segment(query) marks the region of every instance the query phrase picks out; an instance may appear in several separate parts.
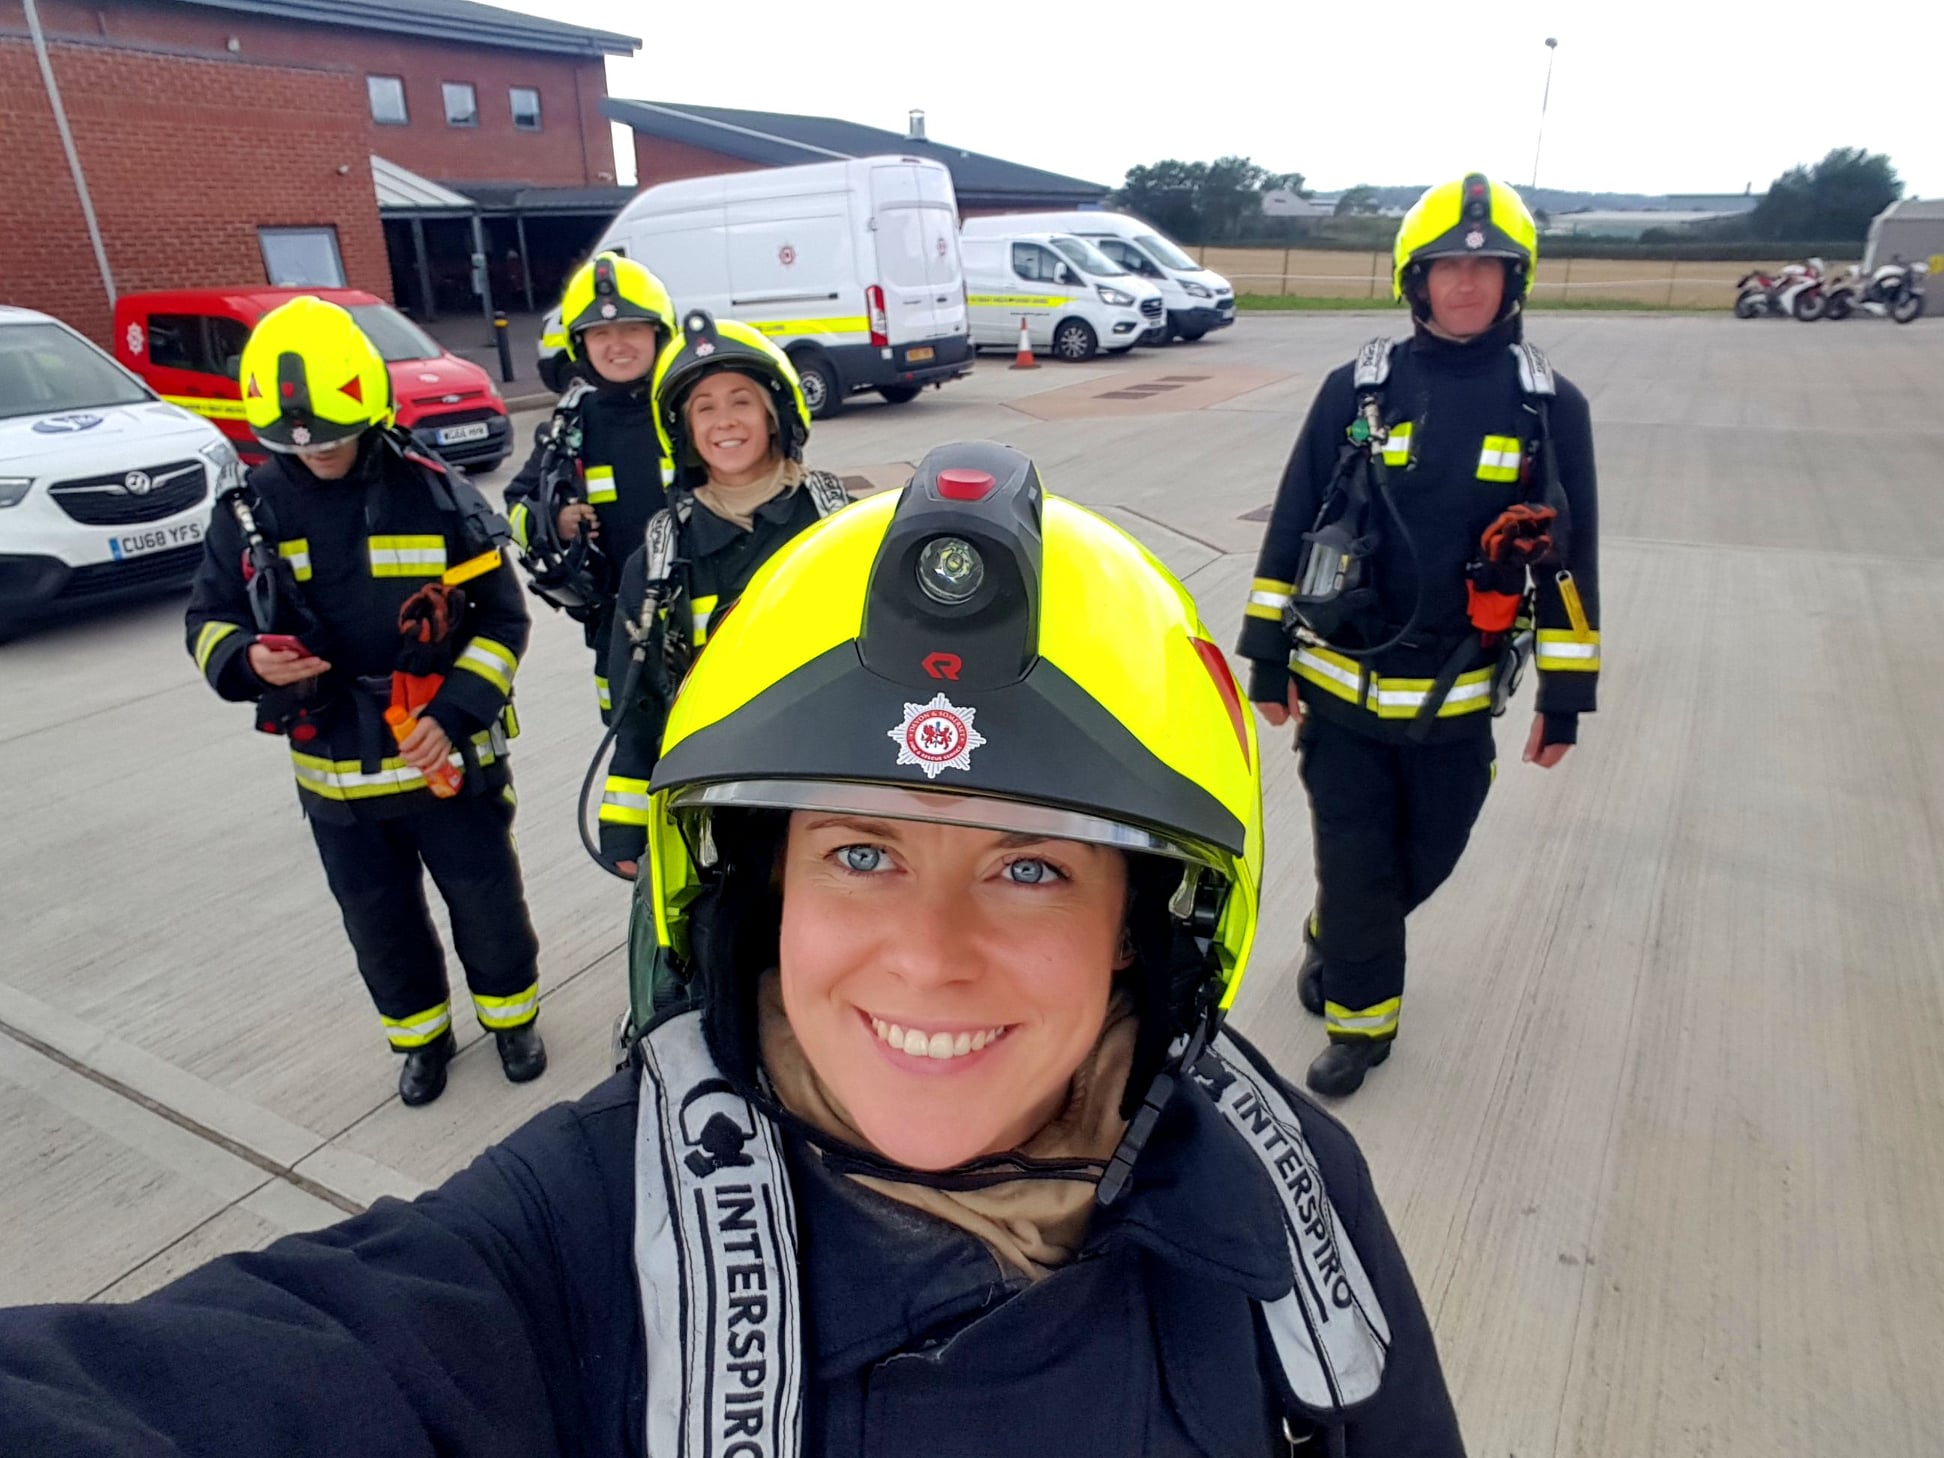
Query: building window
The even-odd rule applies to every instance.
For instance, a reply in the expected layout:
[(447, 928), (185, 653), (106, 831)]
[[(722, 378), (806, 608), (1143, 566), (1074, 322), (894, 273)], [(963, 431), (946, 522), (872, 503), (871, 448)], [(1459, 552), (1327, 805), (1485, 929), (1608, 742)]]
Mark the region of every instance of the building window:
[(514, 87), (509, 91), (514, 128), (520, 130), (537, 131), (541, 129), (541, 112), (540, 93), (536, 88)]
[(267, 283), (277, 287), (345, 287), (346, 283), (335, 226), (314, 227), (262, 227), (258, 229)]
[(375, 123), (387, 125), (405, 125), (409, 121), (403, 79), (395, 76), (370, 75), (366, 78), (371, 117)]
[(448, 83), (442, 83), (445, 114), (448, 125), (459, 127), (476, 127), (479, 121), (475, 87), (469, 83)]

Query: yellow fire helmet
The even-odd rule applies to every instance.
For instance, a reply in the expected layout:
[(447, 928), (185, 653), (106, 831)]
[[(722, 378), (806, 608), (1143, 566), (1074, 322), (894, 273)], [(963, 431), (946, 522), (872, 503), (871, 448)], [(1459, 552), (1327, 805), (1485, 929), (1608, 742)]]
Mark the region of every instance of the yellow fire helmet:
[(656, 422), (666, 459), (680, 467), (701, 465), (688, 434), (685, 407), (690, 392), (706, 375), (727, 370), (747, 375), (768, 389), (778, 426), (776, 449), (787, 459), (800, 460), (810, 432), (811, 419), (797, 372), (786, 354), (755, 328), (735, 320), (717, 320), (705, 309), (691, 309), (682, 320), (682, 335), (665, 350), (655, 370), (653, 392)]
[(642, 264), (606, 250), (577, 269), (564, 290), (560, 306), (566, 353), (570, 359), (578, 359), (581, 332), (596, 325), (631, 320), (652, 322), (666, 342), (675, 312), (669, 293), (658, 277)]
[(345, 309), (307, 294), (290, 300), (263, 316), (249, 337), (241, 356), (240, 379), (245, 418), (259, 442), (274, 452), (297, 453), (333, 446), (370, 428), (388, 426), (393, 416), (390, 377), (382, 356)]
[[(1129, 851), (1130, 921), (1139, 969), (1131, 988), (1143, 1020), (1129, 1092), (1136, 1108), (1178, 1034), (1210, 1034), (1234, 999), (1248, 963), (1258, 918), (1263, 839), (1258, 744), (1242, 693), (1186, 590), (1141, 544), (1101, 517), (1044, 492), (1033, 461), (1007, 446), (974, 441), (934, 448), (904, 489), (846, 507), (794, 539), (760, 570), (700, 655), (673, 704), (651, 786), (646, 872), (636, 892), (652, 911), (659, 950), (710, 998), (727, 1001), (720, 958), (722, 887), (738, 855), (729, 831), (742, 811), (810, 809), (1036, 833)], [(767, 890), (775, 859), (752, 852), (743, 878)], [(745, 897), (733, 923), (745, 929), (763, 918)], [(774, 945), (731, 959), (774, 957)]]
[(1477, 172), (1457, 181), (1441, 184), (1426, 191), (1404, 218), (1394, 241), (1394, 299), (1415, 301), (1420, 288), (1422, 271), (1436, 257), (1485, 256), (1508, 261), (1507, 307), (1514, 305), (1530, 291), (1538, 255), (1538, 232), (1533, 218), (1518, 192)]

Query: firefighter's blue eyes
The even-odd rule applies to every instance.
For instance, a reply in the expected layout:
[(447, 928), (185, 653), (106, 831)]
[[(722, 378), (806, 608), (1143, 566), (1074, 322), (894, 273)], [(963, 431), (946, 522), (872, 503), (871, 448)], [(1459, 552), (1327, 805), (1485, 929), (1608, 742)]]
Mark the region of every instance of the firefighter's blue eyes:
[(838, 853), (843, 865), (847, 870), (861, 874), (869, 874), (886, 868), (888, 859), (882, 847), (863, 844), (842, 847)]

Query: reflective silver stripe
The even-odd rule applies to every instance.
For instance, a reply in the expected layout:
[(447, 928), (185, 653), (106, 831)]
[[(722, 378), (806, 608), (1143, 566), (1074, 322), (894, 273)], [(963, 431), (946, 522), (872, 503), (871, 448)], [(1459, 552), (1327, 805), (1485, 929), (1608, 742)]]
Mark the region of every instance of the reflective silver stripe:
[(614, 477), (614, 468), (610, 465), (588, 467), (585, 477), (589, 503), (603, 504), (619, 499)]
[(1542, 636), (1537, 647), (1539, 659), (1543, 662), (1546, 658), (1569, 659), (1597, 659), (1600, 655), (1600, 646), (1597, 641), (1550, 641)]
[(609, 680), (604, 677), (597, 675), (594, 679), (598, 704), (602, 710), (610, 710), (612, 706)]
[(511, 691), (511, 678), (517, 667), (517, 659), (511, 650), (489, 639), (475, 637), (455, 660), (455, 668), (463, 668), (488, 680), (504, 693)]
[(370, 553), (373, 565), (419, 565), (444, 567), (446, 560), (445, 549), (373, 549)]
[(391, 1041), (409, 1046), (429, 1041), (451, 1026), (450, 1003), (445, 1003), (430, 1011), (410, 1019), (393, 1019), (380, 1015)]
[(1289, 605), (1292, 594), (1268, 592), (1257, 590), (1249, 594), (1248, 605), (1272, 609), (1279, 613)]
[(476, 1015), (482, 1026), (491, 1029), (516, 1027), (528, 1021), (536, 1014), (539, 1000), (539, 989), (536, 981), (526, 992), (511, 999), (482, 998), (478, 993), (473, 995)]
[(199, 672), (207, 672), (208, 663), (216, 648), (224, 639), (240, 631), (236, 625), (224, 622), (209, 622), (199, 631), (195, 653), (195, 659)]
[(1305, 667), (1350, 689), (1353, 697), (1361, 690), (1361, 678), (1356, 671), (1347, 669), (1324, 659), (1306, 647), (1299, 647), (1291, 658), (1292, 665)]

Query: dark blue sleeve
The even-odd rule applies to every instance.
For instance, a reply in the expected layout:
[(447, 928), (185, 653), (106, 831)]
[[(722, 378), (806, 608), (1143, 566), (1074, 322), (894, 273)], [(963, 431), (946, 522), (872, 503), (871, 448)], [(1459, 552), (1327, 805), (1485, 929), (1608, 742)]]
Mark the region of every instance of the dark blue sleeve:
[(633, 1099), (625, 1080), (617, 1078), (580, 1103), (548, 1110), (438, 1189), (409, 1204), (386, 1200), (339, 1226), (210, 1263), (144, 1299), (125, 1305), (42, 1306), (0, 1311), (0, 1454), (264, 1455), (270, 1458), (333, 1454), (540, 1458), (616, 1451), (639, 1402), (640, 1328), (631, 1257)]

